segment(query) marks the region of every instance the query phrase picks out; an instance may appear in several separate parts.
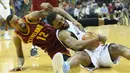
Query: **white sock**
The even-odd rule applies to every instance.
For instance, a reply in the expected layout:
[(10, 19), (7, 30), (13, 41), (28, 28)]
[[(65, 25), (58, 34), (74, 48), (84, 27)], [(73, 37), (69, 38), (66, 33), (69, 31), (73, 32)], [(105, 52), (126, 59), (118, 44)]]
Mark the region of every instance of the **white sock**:
[(70, 69), (70, 66), (68, 62), (66, 60), (65, 65), (65, 70), (67, 73)]

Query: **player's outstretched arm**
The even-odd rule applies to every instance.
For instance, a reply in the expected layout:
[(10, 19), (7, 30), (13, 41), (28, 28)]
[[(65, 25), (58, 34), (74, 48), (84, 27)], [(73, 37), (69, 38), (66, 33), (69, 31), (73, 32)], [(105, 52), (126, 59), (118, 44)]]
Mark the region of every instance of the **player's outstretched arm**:
[(10, 71), (22, 71), (23, 69), (24, 62), (24, 58), (22, 49), (22, 45), (21, 40), (18, 36), (14, 35), (13, 39), (14, 45), (15, 45), (18, 58), (18, 66), (15, 68)]
[(54, 11), (61, 15), (69, 20), (73, 23), (75, 24), (73, 25), (76, 25), (79, 29), (84, 31), (83, 26), (76, 20), (69, 14), (64, 10), (63, 9), (58, 7), (54, 7)]
[[(90, 50), (94, 49), (90, 47), (93, 46), (93, 43), (97, 42), (99, 40), (99, 37), (98, 36), (84, 40), (79, 40), (71, 36), (71, 33), (65, 30), (62, 30), (59, 32), (59, 38), (63, 43), (68, 46), (68, 48), (71, 48), (72, 50), (77, 51), (79, 50), (89, 49)], [(94, 48), (95, 49), (95, 48)]]

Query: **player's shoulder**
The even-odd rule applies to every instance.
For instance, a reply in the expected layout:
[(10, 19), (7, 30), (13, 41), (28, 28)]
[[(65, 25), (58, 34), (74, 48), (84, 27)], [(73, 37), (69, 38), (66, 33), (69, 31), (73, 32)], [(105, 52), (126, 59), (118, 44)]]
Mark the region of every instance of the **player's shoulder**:
[(59, 36), (66, 36), (70, 35), (70, 32), (66, 30), (60, 30), (59, 32)]

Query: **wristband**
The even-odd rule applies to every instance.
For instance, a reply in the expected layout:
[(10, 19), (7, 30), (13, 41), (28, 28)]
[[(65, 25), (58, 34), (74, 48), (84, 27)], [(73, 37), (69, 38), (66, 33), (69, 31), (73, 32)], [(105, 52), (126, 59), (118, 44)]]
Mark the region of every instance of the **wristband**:
[(18, 66), (21, 67), (22, 67), (24, 62), (24, 58), (18, 57)]

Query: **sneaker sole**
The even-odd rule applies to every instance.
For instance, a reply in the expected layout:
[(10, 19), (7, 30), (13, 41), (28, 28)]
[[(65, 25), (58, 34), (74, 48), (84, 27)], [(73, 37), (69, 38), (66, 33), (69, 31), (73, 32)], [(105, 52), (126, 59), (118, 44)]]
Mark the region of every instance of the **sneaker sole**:
[(55, 54), (52, 61), (52, 65), (55, 73), (63, 73), (63, 67), (62, 69), (63, 65), (63, 61), (64, 63), (63, 56), (61, 53), (56, 53), (58, 54)]

